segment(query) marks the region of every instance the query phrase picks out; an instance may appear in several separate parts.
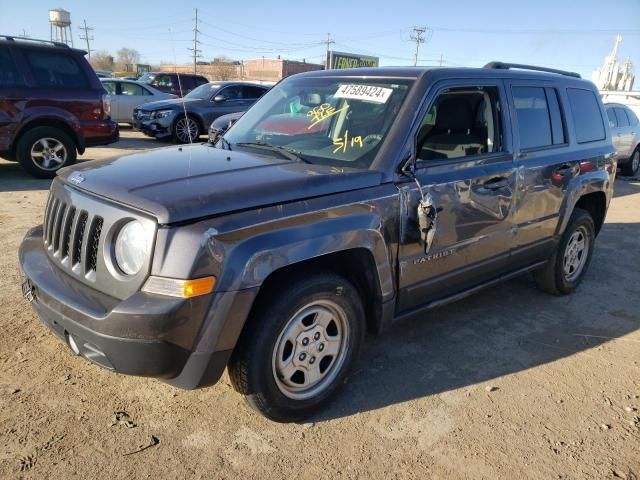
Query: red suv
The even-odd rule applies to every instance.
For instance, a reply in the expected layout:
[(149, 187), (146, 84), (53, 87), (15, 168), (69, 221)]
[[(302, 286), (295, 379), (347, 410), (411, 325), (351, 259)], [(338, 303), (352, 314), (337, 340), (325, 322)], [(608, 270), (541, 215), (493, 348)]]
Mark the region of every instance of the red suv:
[(42, 178), (52, 178), (59, 168), (75, 163), (77, 154), (83, 154), (86, 147), (113, 143), (119, 139), (118, 124), (110, 119), (110, 99), (93, 70), (84, 57), (86, 52), (69, 47), (65, 44), (0, 35), (0, 157), (17, 161), (32, 175)]

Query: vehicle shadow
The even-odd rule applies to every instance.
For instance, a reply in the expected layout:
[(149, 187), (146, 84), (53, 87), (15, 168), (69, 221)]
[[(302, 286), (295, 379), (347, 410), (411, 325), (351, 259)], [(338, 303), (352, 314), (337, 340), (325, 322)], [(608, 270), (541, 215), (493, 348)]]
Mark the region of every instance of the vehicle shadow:
[(51, 183), (51, 179), (39, 179), (30, 175), (21, 167), (19, 163), (0, 160), (0, 192), (12, 192), (27, 191), (48, 190)]
[(334, 403), (314, 420), (321, 422), (474, 385), (555, 361), (590, 349), (640, 329), (640, 316), (635, 299), (640, 298), (640, 261), (631, 262), (620, 251), (640, 252), (640, 224), (605, 224), (598, 241), (588, 276), (575, 294), (563, 297), (554, 297), (537, 290), (532, 278), (528, 276), (503, 284), (456, 303), (424, 313), (395, 325), (380, 337), (369, 340), (348, 382)]
[(614, 189), (614, 198), (620, 197), (631, 194), (640, 193), (640, 174), (634, 177), (626, 177), (618, 175), (616, 178)]

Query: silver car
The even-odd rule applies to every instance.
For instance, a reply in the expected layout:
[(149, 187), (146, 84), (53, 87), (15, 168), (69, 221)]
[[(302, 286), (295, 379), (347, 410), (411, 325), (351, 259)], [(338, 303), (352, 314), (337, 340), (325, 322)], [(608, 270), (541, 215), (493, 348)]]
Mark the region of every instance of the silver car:
[(110, 78), (108, 79), (101, 79), (102, 84), (105, 89), (111, 96), (111, 118), (117, 122), (122, 123), (131, 123), (133, 111), (135, 107), (151, 102), (168, 99), (177, 98), (176, 95), (162, 92), (150, 86), (133, 81), (121, 79)]
[(632, 176), (636, 175), (640, 167), (640, 127), (638, 118), (634, 112), (628, 107), (622, 104), (614, 103), (605, 103), (605, 109), (607, 113), (612, 134), (612, 140), (617, 152), (616, 154), (618, 165), (621, 169), (623, 175)]

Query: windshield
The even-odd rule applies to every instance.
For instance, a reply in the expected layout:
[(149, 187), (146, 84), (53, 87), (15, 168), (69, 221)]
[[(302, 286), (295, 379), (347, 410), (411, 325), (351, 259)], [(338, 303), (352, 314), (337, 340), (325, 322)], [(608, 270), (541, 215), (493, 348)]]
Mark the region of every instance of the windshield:
[(155, 79), (155, 75), (150, 73), (146, 73), (139, 77), (139, 79), (137, 81), (144, 83), (150, 83)]
[(204, 100), (208, 100), (214, 92), (220, 89), (220, 85), (218, 84), (207, 83), (200, 86), (196, 88), (187, 94), (184, 98), (191, 98)]
[(302, 160), (310, 163), (345, 167), (368, 168), (382, 144), (400, 108), (413, 81), (401, 79), (365, 79), (358, 77), (303, 78), (286, 80), (272, 89), (238, 120), (217, 145), (221, 148), (248, 149), (259, 154), (281, 156), (287, 152), (294, 153)]

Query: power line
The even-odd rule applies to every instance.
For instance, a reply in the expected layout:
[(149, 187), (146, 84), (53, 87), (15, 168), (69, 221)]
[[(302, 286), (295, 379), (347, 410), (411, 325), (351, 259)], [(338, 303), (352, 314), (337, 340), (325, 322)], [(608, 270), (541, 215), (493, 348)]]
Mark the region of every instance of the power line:
[(329, 64), (329, 56), (330, 46), (331, 44), (335, 44), (335, 42), (331, 37), (330, 33), (327, 33), (327, 39), (324, 43), (326, 44), (326, 55), (325, 68), (329, 70), (330, 65)]
[(188, 48), (186, 49), (192, 52), (193, 62), (193, 74), (197, 73), (197, 62), (198, 58), (201, 58), (201, 50), (197, 46), (201, 43), (198, 39), (198, 33), (201, 33), (198, 28), (198, 10), (196, 7), (195, 12), (193, 35), (193, 48)]
[(422, 35), (427, 31), (427, 27), (413, 27), (414, 35), (410, 35), (410, 39), (416, 42), (416, 45), (414, 57), (414, 61), (413, 66), (417, 66), (418, 61), (419, 51), (420, 44), (425, 43), (425, 40)]
[(94, 38), (92, 38), (94, 37), (89, 35), (89, 32), (93, 30), (93, 28), (87, 26), (86, 19), (84, 21), (84, 26), (80, 26), (79, 29), (84, 31), (84, 36), (80, 34), (79, 38), (86, 41), (88, 57), (91, 58), (91, 54), (90, 43)]

